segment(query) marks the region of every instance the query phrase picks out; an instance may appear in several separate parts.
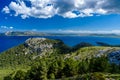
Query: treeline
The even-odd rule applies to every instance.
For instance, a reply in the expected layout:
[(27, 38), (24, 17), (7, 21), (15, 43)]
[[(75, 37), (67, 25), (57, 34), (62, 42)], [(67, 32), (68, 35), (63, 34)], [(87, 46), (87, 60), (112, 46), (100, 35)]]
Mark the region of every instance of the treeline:
[[(75, 58), (66, 58), (66, 60), (63, 56), (59, 55), (53, 55), (55, 56), (51, 56), (42, 58), (38, 58), (34, 63), (31, 68), (31, 69), (26, 72), (21, 70), (18, 70), (18, 71), (11, 74), (5, 77), (4, 80), (45, 80), (49, 79), (51, 80), (56, 79), (60, 79), (68, 77), (72, 78), (73, 76), (87, 74), (89, 73), (89, 75), (85, 77), (81, 76), (77, 77), (78, 78), (82, 78), (82, 77), (86, 79), (93, 78), (89, 76), (92, 75), (90, 74), (96, 72), (113, 73), (120, 73), (120, 65), (110, 64), (107, 58), (107, 57), (104, 56), (100, 57), (96, 57), (89, 59), (82, 60), (82, 61), (74, 59)], [(105, 77), (103, 76), (94, 77), (96, 78), (94, 79), (96, 80), (102, 77), (103, 79), (101, 80), (105, 80)]]

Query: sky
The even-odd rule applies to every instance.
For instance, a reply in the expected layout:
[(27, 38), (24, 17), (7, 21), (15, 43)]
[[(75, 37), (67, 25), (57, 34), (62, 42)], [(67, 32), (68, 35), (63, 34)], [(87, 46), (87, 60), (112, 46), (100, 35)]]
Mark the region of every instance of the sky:
[(0, 0), (0, 32), (9, 31), (32, 31), (51, 32), (58, 32), (79, 33), (81, 32), (86, 33), (120, 33), (120, 0)]

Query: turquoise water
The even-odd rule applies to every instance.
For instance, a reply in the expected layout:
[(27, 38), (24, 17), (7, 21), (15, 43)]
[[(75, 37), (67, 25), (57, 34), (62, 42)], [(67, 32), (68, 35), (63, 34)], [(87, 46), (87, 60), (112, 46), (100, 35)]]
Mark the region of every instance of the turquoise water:
[[(96, 45), (96, 42), (100, 41), (98, 42), (103, 42), (114, 45), (118, 44), (116, 45), (120, 44), (120, 38), (116, 38), (102, 37), (97, 37), (85, 36), (33, 36), (35, 37), (41, 37), (53, 39), (60, 39), (66, 44), (70, 46), (73, 46), (81, 42), (88, 42), (94, 45)], [(8, 49), (18, 45), (22, 43), (24, 43), (25, 40), (29, 38), (34, 37), (32, 36), (0, 36), (0, 52), (2, 52)]]

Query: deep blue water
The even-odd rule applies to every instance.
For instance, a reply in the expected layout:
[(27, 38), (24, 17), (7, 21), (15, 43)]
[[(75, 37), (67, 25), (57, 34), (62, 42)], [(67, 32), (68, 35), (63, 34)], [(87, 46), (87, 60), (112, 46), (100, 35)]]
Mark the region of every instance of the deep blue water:
[[(97, 37), (83, 36), (45, 36), (45, 38), (56, 39), (60, 39), (66, 44), (70, 46), (73, 46), (81, 42), (88, 42), (93, 44), (96, 45), (96, 43), (94, 42), (100, 41), (98, 42), (103, 42), (115, 45), (118, 44), (120, 44), (120, 38), (116, 38), (102, 37)], [(0, 52), (2, 52), (8, 49), (18, 45), (22, 43), (24, 43), (25, 40), (32, 37), (33, 36), (0, 36)], [(42, 37), (44, 36), (40, 36), (38, 37)]]

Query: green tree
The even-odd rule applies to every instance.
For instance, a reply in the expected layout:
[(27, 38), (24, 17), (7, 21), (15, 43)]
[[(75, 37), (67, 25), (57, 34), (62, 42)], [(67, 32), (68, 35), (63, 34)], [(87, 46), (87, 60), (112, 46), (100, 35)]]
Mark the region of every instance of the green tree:
[(79, 70), (78, 73), (80, 74), (84, 74), (88, 72), (89, 72), (89, 62), (88, 61), (84, 61), (84, 60), (80, 62), (78, 66), (79, 66)]
[(111, 63), (109, 72), (112, 73), (120, 73), (120, 65), (117, 65), (113, 63)]
[(11, 75), (7, 75), (9, 76), (4, 77), (4, 80), (14, 80)]
[(26, 78), (26, 79), (30, 80), (28, 79), (33, 80), (47, 80), (47, 66), (45, 61), (43, 60), (42, 60), (38, 63), (37, 63), (32, 67), (31, 68), (27, 73)]
[(79, 61), (73, 59), (73, 58), (69, 58), (65, 60), (65, 66), (63, 70), (63, 71), (66, 76), (67, 77), (68, 77), (78, 74), (79, 66), (78, 68)]
[(100, 57), (97, 57), (90, 59), (90, 63), (89, 68), (90, 66), (90, 72), (108, 72), (109, 71), (109, 67), (110, 65), (107, 58), (104, 56)]
[(18, 70), (15, 75), (13, 79), (16, 80), (25, 80), (25, 72), (21, 71), (23, 70)]

